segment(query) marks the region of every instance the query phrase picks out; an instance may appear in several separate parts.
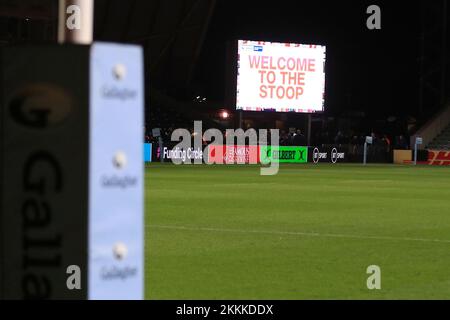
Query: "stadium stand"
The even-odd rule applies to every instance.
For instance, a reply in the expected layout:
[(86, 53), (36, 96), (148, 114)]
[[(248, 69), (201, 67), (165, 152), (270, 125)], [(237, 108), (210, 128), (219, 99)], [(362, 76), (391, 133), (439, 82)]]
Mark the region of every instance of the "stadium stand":
[(428, 149), (437, 150), (441, 150), (446, 151), (450, 150), (450, 125), (445, 129), (428, 145)]
[(432, 150), (430, 149), (448, 150), (449, 146), (449, 142), (450, 114), (450, 104), (446, 104), (448, 105), (445, 107), (433, 117), (421, 128), (417, 131), (415, 135), (411, 136), (411, 145), (414, 145), (414, 141), (416, 137), (423, 137), (423, 145), (419, 148), (424, 149)]

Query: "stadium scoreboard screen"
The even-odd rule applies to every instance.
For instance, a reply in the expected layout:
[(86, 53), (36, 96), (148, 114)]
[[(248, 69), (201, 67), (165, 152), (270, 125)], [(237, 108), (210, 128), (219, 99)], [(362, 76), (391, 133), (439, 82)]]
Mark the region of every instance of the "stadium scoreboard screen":
[(324, 110), (326, 46), (242, 40), (238, 40), (236, 104), (236, 110), (253, 111), (267, 111), (309, 113), (320, 112)]

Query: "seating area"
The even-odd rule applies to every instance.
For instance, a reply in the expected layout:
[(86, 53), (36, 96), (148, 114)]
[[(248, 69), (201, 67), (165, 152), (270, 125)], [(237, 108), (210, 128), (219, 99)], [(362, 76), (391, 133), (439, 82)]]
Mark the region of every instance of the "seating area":
[(441, 150), (450, 151), (450, 125), (448, 125), (427, 147), (427, 149), (432, 150)]

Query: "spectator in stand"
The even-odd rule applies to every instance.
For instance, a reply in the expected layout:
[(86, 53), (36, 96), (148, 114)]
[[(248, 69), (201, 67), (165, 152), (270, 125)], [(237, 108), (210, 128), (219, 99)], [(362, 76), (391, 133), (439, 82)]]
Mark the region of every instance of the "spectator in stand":
[(280, 133), (280, 144), (281, 146), (285, 146), (289, 145), (289, 137), (286, 131), (284, 130), (283, 129)]
[(331, 142), (328, 140), (330, 140), (329, 133), (328, 131), (323, 131), (321, 137), (321, 141), (320, 139), (319, 145), (329, 144), (327, 143)]
[(293, 145), (296, 146), (305, 146), (306, 144), (306, 139), (304, 135), (302, 134), (301, 130), (297, 130), (295, 136), (293, 138)]
[(391, 142), (388, 136), (385, 134), (383, 137), (383, 141), (385, 142), (386, 146), (386, 152), (390, 152), (391, 148)]
[(351, 149), (350, 147), (350, 152), (352, 155), (356, 155), (357, 153), (359, 142), (359, 137), (356, 135), (354, 135), (350, 141)]
[(371, 135), (372, 139), (372, 145), (375, 145), (379, 143), (377, 136), (374, 131), (373, 133), (372, 131)]
[(337, 134), (334, 139), (334, 144), (338, 145), (342, 143), (343, 139), (343, 135), (341, 131), (338, 131)]
[(396, 149), (409, 149), (409, 145), (403, 135), (401, 135), (397, 137), (395, 145)]

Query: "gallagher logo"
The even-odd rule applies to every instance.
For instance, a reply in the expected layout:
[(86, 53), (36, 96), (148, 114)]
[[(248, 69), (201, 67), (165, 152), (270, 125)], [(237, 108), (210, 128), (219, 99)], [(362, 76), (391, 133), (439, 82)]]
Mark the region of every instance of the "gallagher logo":
[(17, 123), (24, 126), (35, 129), (44, 129), (58, 125), (68, 118), (73, 108), (71, 96), (65, 90), (57, 86), (50, 84), (33, 84), (24, 87), (13, 94), (9, 102), (9, 112), (13, 120)]

